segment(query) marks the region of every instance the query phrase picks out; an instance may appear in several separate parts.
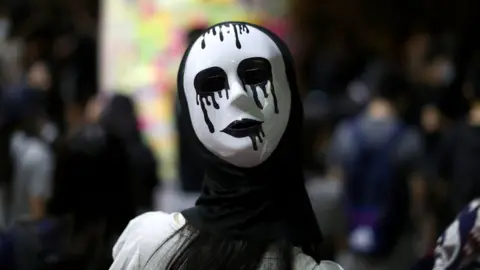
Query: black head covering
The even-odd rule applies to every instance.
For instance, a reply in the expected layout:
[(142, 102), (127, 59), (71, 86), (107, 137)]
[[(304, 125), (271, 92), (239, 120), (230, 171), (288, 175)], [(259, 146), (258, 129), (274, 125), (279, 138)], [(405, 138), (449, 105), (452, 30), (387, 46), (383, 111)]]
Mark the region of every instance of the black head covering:
[(137, 115), (136, 114), (134, 101), (130, 97), (123, 95), (117, 94), (112, 97), (110, 102), (105, 110), (102, 115), (101, 120), (102, 124), (112, 133), (117, 136), (122, 140), (127, 143), (138, 142), (141, 137), (140, 131), (138, 127)]
[[(190, 117), (183, 84), (184, 69), (192, 45), (186, 50), (179, 69), (178, 78), (179, 99), (181, 108), (180, 120), (185, 127), (189, 143), (199, 154), (205, 170), (204, 184), (202, 192), (195, 206), (182, 212), (188, 223), (200, 230), (234, 239), (262, 240), (271, 241), (284, 240), (302, 248), (305, 253), (313, 257), (317, 262), (321, 259), (318, 252), (322, 237), (321, 232), (316, 221), (304, 184), (300, 151), (303, 114), (302, 106), (298, 91), (292, 58), (288, 49), (282, 40), (270, 31), (258, 26), (241, 22), (226, 22), (210, 27), (206, 32), (220, 25), (230, 25), (234, 27), (246, 27), (256, 28), (266, 34), (277, 46), (282, 53), (285, 64), (285, 71), (291, 92), (291, 107), (288, 125), (279, 144), (270, 157), (264, 163), (252, 168), (240, 168), (229, 164), (207, 150), (197, 137), (193, 129)], [(248, 38), (247, 34), (242, 38)]]

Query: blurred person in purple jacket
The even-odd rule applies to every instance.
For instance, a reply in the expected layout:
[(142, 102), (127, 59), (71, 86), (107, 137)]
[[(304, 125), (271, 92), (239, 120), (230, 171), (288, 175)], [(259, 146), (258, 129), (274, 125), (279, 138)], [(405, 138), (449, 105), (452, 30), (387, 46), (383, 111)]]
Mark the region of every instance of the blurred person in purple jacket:
[(327, 160), (329, 175), (340, 180), (343, 184), (345, 213), (347, 221), (345, 243), (348, 247), (346, 252), (341, 252), (339, 262), (346, 270), (373, 269), (404, 270), (410, 266), (414, 258), (413, 246), (414, 220), (422, 216), (424, 185), (421, 175), (423, 160), (423, 144), (419, 132), (403, 123), (402, 112), (404, 97), (409, 87), (402, 74), (395, 71), (389, 71), (383, 75), (380, 83), (364, 112), (341, 123), (334, 132)]

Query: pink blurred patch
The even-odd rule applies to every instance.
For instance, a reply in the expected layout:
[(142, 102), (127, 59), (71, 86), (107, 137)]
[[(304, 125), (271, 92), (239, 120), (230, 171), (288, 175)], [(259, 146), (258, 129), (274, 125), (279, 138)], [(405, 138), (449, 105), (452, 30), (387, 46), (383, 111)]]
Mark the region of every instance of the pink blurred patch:
[(169, 86), (167, 82), (168, 78), (166, 77), (164, 77), (164, 78), (156, 82), (155, 87), (155, 92), (158, 94), (164, 94), (170, 92)]
[(175, 30), (173, 34), (172, 33), (172, 38), (170, 44), (168, 48), (168, 54), (171, 56), (181, 56), (183, 53), (185, 49), (185, 39), (183, 31), (179, 30)]
[(149, 127), (148, 120), (147, 121), (146, 117), (139, 116), (139, 118), (137, 120), (137, 129), (140, 130), (144, 130), (148, 128)]
[(163, 69), (167, 67), (169, 62), (169, 60), (168, 56), (164, 52), (160, 52), (155, 62), (157, 68), (159, 69)]
[(156, 12), (156, 8), (155, 3), (151, 0), (143, 0), (139, 1), (139, 7), (141, 15), (145, 17), (145, 18), (149, 18), (155, 15)]
[(284, 19), (275, 19), (267, 20), (262, 23), (262, 25), (276, 34), (284, 40), (287, 36), (289, 31), (289, 27), (288, 20)]

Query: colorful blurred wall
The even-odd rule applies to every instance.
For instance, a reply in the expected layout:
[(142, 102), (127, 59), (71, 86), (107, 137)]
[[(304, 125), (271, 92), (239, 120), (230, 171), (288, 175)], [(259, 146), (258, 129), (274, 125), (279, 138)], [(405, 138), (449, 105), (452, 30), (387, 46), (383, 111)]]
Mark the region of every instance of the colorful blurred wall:
[(177, 179), (177, 149), (174, 111), (176, 84), (176, 75), (179, 63), (186, 46), (186, 31), (197, 26), (205, 26), (228, 20), (246, 21), (262, 24), (282, 36), (286, 36), (285, 6), (286, 0), (148, 0), (104, 0), (102, 7), (101, 40), (101, 86), (103, 92), (117, 92), (131, 95), (137, 102), (143, 133), (150, 144), (154, 147), (161, 166), (161, 177), (166, 180)]

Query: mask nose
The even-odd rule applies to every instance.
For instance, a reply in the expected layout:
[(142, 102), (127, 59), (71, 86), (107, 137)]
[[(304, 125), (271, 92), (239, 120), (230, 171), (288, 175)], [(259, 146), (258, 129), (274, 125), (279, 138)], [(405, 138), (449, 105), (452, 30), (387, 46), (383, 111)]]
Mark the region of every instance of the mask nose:
[(248, 94), (239, 80), (234, 80), (231, 84), (231, 89), (230, 87), (231, 94), (230, 101), (230, 105), (239, 109), (243, 111), (251, 111), (252, 108), (254, 104), (252, 99)]

